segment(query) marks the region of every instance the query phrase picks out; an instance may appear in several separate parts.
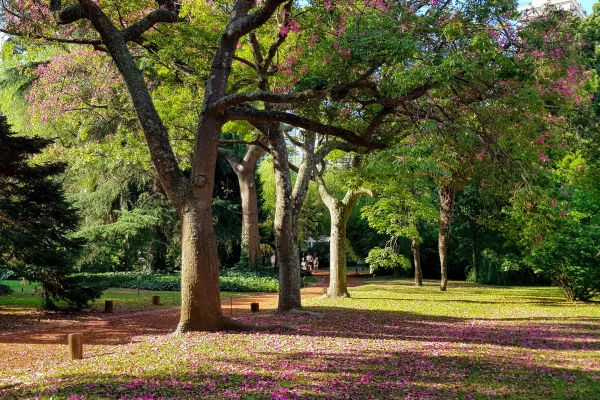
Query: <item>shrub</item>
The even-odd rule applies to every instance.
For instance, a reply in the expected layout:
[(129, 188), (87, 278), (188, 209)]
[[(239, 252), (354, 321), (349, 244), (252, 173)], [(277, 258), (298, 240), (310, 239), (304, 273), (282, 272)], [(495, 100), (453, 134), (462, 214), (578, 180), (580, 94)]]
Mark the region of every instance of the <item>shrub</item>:
[(398, 273), (402, 270), (409, 270), (411, 267), (411, 263), (408, 258), (395, 252), (388, 248), (374, 248), (370, 250), (365, 261), (370, 265), (372, 273), (377, 275), (394, 273)]
[(600, 241), (600, 228), (593, 226), (583, 226), (570, 230), (565, 233), (558, 233), (547, 237), (533, 250), (527, 259), (534, 271), (550, 279), (556, 284), (562, 287), (568, 299), (584, 301), (589, 300), (600, 292), (600, 259), (597, 245)]
[[(126, 288), (143, 290), (164, 291), (179, 291), (181, 287), (180, 282), (181, 278), (180, 275), (173, 275), (143, 274), (132, 272), (117, 272), (115, 273), (81, 273), (72, 276), (91, 287), (95, 287), (106, 289), (110, 287), (115, 288)], [(220, 290), (225, 291), (248, 292), (276, 292), (278, 289), (278, 280), (274, 276), (274, 272), (266, 269), (259, 269), (252, 271), (244, 269), (225, 269), (220, 277)]]
[(0, 296), (3, 295), (9, 295), (15, 292), (14, 291), (14, 290), (8, 286), (3, 284), (0, 284)]

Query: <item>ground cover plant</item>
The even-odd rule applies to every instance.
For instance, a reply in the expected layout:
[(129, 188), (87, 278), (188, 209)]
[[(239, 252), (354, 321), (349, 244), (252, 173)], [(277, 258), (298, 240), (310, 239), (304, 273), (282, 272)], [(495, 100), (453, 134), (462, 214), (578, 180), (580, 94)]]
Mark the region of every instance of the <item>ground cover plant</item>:
[(440, 293), (431, 280), (423, 288), (412, 287), (412, 281), (376, 280), (350, 290), (352, 297), (347, 299), (312, 298), (306, 302), (313, 314), (303, 315), (267, 313), (247, 314), (241, 319), (258, 327), (255, 331), (143, 336), (136, 343), (114, 346), (108, 352), (104, 346), (91, 346), (84, 360), (46, 365), (42, 367), (11, 371), (2, 377), (2, 398), (89, 399), (119, 398), (128, 399), (188, 398), (233, 399), (279, 399), (312, 398), (345, 399), (593, 399), (600, 391), (600, 310), (595, 303), (566, 302), (559, 288), (537, 287), (497, 287), (451, 282), (449, 293)]

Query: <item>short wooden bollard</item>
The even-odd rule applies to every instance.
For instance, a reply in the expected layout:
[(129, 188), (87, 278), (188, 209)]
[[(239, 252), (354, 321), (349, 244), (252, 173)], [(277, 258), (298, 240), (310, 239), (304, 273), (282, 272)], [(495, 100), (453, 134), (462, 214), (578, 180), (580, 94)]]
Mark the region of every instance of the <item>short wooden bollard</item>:
[(113, 313), (114, 307), (113, 301), (111, 300), (105, 300), (104, 311), (106, 313)]
[(152, 304), (158, 306), (160, 305), (160, 296), (156, 295), (155, 294), (152, 298)]
[(76, 360), (83, 359), (83, 335), (80, 333), (76, 333), (74, 334), (69, 334), (68, 339), (69, 355), (71, 360)]
[(251, 312), (259, 312), (259, 303), (251, 303)]

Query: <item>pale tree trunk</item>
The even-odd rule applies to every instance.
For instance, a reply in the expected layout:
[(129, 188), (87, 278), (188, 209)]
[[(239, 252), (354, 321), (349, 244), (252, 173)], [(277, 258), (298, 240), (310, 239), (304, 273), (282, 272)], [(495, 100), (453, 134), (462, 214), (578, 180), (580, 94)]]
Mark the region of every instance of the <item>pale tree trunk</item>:
[(266, 133), (270, 145), (273, 158), (275, 181), (276, 202), (274, 222), (274, 230), (276, 246), (276, 257), (279, 268), (280, 280), (278, 311), (287, 311), (301, 307), (300, 287), (301, 289), (299, 251), (298, 246), (298, 220), (300, 211), (305, 199), (315, 163), (315, 134), (310, 132), (303, 133), (305, 138), (302, 163), (298, 170), (295, 184), (292, 189), (292, 183), (288, 158), (287, 144), (283, 133), (278, 125), (270, 125)]
[(319, 176), (316, 177), (321, 198), (329, 211), (331, 223), (330, 228), (330, 274), (329, 285), (327, 293), (327, 297), (350, 297), (347, 285), (347, 266), (346, 262), (347, 244), (347, 224), (352, 211), (360, 197), (365, 194), (370, 194), (370, 192), (363, 189), (356, 191), (352, 190), (348, 190), (341, 201), (329, 193), (323, 179)]
[(448, 239), (455, 194), (455, 189), (451, 186), (446, 185), (441, 187), (439, 191), (440, 207), (439, 228), (438, 247), (441, 270), (441, 275), (440, 290), (445, 291), (447, 288), (448, 274), (447, 243)]
[(253, 171), (238, 175), (238, 178), (240, 186), (242, 213), (241, 245), (242, 253), (242, 259), (247, 258), (249, 265), (253, 266), (257, 264), (260, 256), (260, 238), (259, 229), (258, 206), (258, 201), (255, 177)]
[(249, 265), (253, 266), (257, 264), (260, 256), (260, 244), (258, 202), (255, 174), (257, 163), (264, 153), (264, 150), (258, 145), (251, 145), (248, 149), (243, 160), (239, 161), (236, 158), (229, 150), (223, 149), (219, 149), (219, 154), (224, 157), (228, 162), (237, 176), (240, 190), (242, 213), (241, 246), (242, 251), (241, 258), (242, 260), (246, 259)]
[(330, 234), (330, 271), (329, 286), (327, 292), (327, 297), (350, 297), (347, 287), (346, 240), (347, 219), (344, 218), (344, 210), (339, 208), (334, 211), (330, 210), (331, 223)]
[(422, 273), (420, 253), (420, 238), (412, 238), (411, 244), (411, 248), (413, 256), (415, 276), (415, 286), (423, 286), (422, 277)]

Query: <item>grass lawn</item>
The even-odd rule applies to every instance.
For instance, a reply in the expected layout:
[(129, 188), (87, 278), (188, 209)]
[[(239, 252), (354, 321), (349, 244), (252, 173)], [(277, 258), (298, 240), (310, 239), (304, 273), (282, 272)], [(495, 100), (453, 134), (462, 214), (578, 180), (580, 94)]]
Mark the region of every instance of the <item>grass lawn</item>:
[(374, 280), (367, 285), (350, 289), (352, 298), (336, 300), (314, 298), (304, 302), (316, 315), (281, 315), (274, 313), (247, 314), (242, 320), (263, 328), (247, 333), (203, 333), (180, 336), (145, 336), (139, 342), (99, 349), (88, 348), (85, 360), (13, 372), (0, 380), (0, 398), (91, 399), (198, 399), (324, 399), (600, 399), (600, 303), (571, 303), (564, 301), (561, 291), (555, 288), (498, 288), (452, 282), (447, 293), (441, 293), (433, 282), (422, 288), (414, 288), (405, 280)]
[[(159, 295), (161, 298), (161, 306), (170, 307), (180, 306), (180, 293), (172, 291), (155, 291), (115, 288), (110, 288), (104, 292), (103, 295), (90, 306), (92, 310), (104, 310), (104, 300), (114, 300), (115, 311), (135, 311), (152, 309), (151, 300), (153, 295)], [(0, 283), (10, 287), (16, 292), (10, 295), (0, 296), (0, 308), (37, 309), (41, 308), (41, 298), (37, 290), (37, 284), (33, 283), (21, 284), (21, 281), (15, 280), (2, 280)], [(232, 297), (250, 296), (254, 293), (244, 292), (221, 292), (222, 299), (228, 299)]]

